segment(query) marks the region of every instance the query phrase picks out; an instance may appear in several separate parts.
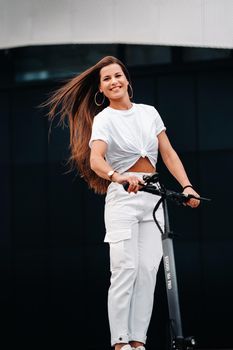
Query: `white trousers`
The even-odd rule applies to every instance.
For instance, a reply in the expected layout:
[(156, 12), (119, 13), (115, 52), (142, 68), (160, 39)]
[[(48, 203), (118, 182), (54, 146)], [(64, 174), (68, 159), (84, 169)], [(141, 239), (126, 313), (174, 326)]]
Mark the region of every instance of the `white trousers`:
[[(134, 340), (145, 344), (147, 331), (152, 313), (154, 293), (157, 272), (162, 256), (162, 248), (161, 235), (153, 219), (152, 212), (155, 205), (158, 201), (160, 197), (145, 192), (129, 193), (124, 190), (123, 186), (116, 183), (111, 183), (107, 192), (105, 206), (105, 221), (106, 231), (105, 242), (109, 243), (110, 253), (111, 282), (108, 295), (108, 312), (111, 335), (111, 345), (113, 346), (117, 343), (127, 343)], [(155, 215), (163, 229), (164, 219), (161, 205)], [(144, 173), (134, 173), (131, 173), (141, 178)]]

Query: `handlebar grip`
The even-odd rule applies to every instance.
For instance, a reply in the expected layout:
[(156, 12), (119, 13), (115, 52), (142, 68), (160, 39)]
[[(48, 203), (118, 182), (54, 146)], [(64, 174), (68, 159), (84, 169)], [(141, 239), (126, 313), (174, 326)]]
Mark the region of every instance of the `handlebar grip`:
[[(129, 184), (130, 183), (126, 182), (121, 185), (124, 187), (125, 191), (128, 191), (129, 185)], [(142, 186), (145, 184), (139, 182), (139, 185)], [(141, 189), (142, 188), (139, 188), (139, 192)]]
[(186, 195), (187, 200), (188, 202), (188, 200), (193, 198), (201, 201), (211, 201), (211, 199), (209, 198), (201, 197), (197, 197), (193, 195), (190, 194)]
[(125, 190), (126, 191), (127, 191), (129, 187), (129, 183), (127, 182), (123, 183), (122, 185)]

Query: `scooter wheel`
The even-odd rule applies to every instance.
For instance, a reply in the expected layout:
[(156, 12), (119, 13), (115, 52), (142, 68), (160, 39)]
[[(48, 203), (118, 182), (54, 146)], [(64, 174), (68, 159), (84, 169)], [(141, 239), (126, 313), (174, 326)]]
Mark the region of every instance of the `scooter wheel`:
[(186, 337), (184, 340), (185, 345), (185, 349), (190, 350), (195, 348), (196, 344), (195, 338), (192, 336), (188, 336), (190, 337)]

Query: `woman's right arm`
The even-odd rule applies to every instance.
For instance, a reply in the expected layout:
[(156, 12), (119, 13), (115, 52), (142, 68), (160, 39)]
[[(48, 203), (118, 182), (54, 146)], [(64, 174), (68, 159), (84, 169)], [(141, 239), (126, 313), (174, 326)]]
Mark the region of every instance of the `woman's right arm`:
[[(105, 156), (107, 149), (107, 143), (101, 140), (94, 140), (96, 141), (92, 141), (92, 145), (90, 157), (90, 164), (91, 168), (96, 174), (102, 178), (109, 180), (108, 173), (109, 171), (113, 170), (109, 164), (105, 161)], [(113, 177), (116, 174), (114, 173)]]
[[(99, 176), (105, 179), (109, 180), (108, 173), (109, 171), (113, 170), (110, 165), (106, 162), (105, 157), (105, 156), (107, 149), (107, 143), (101, 140), (94, 140), (96, 141), (92, 141), (92, 144), (90, 158), (90, 165), (92, 170)], [(115, 171), (112, 177), (112, 181), (121, 184), (128, 182), (129, 184), (128, 192), (133, 192), (137, 193), (141, 180), (139, 179), (135, 176), (122, 175), (116, 172)]]

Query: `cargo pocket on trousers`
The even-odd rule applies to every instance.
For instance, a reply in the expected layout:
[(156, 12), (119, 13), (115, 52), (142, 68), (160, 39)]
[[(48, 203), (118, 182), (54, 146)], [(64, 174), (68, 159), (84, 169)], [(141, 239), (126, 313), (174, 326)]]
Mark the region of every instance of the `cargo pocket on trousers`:
[(122, 230), (115, 230), (111, 232), (107, 232), (104, 241), (109, 243), (110, 251), (110, 267), (111, 271), (118, 269), (123, 269), (134, 268), (135, 266), (134, 257), (134, 253), (131, 240), (131, 236), (132, 234), (130, 229)]

